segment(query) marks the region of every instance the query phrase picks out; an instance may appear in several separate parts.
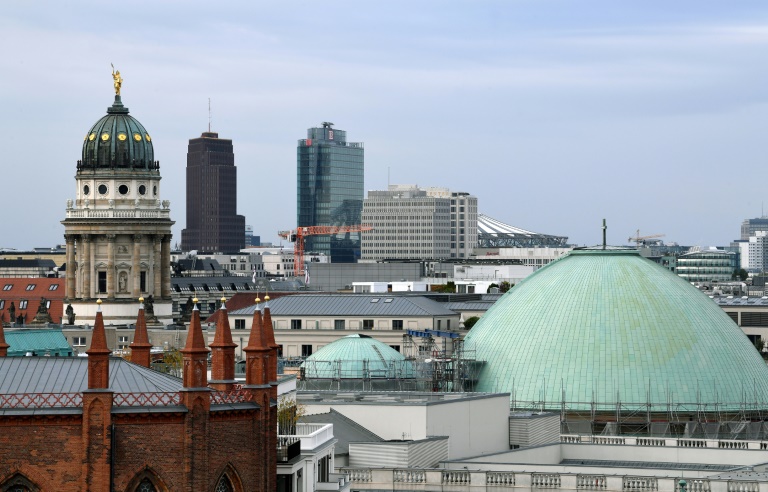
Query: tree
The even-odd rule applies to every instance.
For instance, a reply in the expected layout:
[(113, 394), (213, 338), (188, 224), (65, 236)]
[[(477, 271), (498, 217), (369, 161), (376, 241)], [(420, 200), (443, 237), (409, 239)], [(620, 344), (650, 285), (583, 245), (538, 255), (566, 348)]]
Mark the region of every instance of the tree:
[(501, 293), (505, 293), (511, 289), (514, 285), (507, 281), (502, 281), (500, 287), (500, 291)]
[(454, 281), (449, 281), (443, 285), (432, 285), (432, 292), (449, 293), (456, 293), (456, 287)]
[(733, 272), (732, 276), (732, 280), (737, 280), (746, 281), (749, 276), (748, 272), (745, 269), (741, 268), (743, 269), (738, 269)]
[(296, 435), (296, 425), (300, 417), (304, 416), (306, 411), (304, 405), (298, 404), (294, 398), (285, 396), (281, 396), (278, 402), (278, 413), (277, 417), (278, 425), (278, 435)]
[(472, 316), (465, 321), (464, 324), (465, 329), (469, 330), (470, 329), (479, 321), (480, 317), (476, 316)]
[(763, 350), (765, 346), (765, 341), (759, 336), (755, 338), (753, 343), (758, 352), (762, 354)]

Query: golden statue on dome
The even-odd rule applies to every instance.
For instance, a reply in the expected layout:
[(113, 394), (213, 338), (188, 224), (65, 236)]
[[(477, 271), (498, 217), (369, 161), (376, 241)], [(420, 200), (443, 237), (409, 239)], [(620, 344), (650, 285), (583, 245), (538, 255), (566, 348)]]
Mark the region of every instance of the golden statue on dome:
[(111, 64), (112, 68), (112, 74), (114, 82), (115, 93), (119, 96), (123, 79), (120, 74), (119, 70), (115, 72), (114, 66), (115, 65)]

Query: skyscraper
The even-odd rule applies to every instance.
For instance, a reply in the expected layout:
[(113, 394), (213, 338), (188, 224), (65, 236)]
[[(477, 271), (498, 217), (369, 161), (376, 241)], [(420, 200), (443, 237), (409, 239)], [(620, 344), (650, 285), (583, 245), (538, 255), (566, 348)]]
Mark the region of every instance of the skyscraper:
[[(346, 131), (332, 128), (332, 123), (324, 122), (321, 127), (311, 128), (307, 130), (307, 138), (298, 141), (297, 156), (297, 226), (301, 227), (326, 225), (330, 226), (353, 225), (360, 223), (364, 193), (364, 152), (363, 143), (346, 142)], [(329, 255), (332, 262), (352, 263), (360, 258), (360, 233), (347, 233), (330, 236), (323, 235), (306, 237), (305, 250)]]
[(198, 138), (190, 139), (188, 147), (186, 177), (186, 227), (182, 232), (182, 250), (200, 250), (208, 252), (231, 253), (237, 252), (245, 246), (245, 217), (237, 214), (237, 169), (234, 163), (232, 140), (218, 138), (218, 133), (205, 132)]

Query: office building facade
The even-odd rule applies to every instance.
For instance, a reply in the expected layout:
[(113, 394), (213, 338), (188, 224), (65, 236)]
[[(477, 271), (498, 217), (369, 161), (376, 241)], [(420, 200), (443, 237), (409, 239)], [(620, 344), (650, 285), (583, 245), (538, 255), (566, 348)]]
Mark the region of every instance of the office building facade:
[[(360, 224), (364, 191), (364, 150), (363, 143), (346, 141), (346, 131), (334, 129), (331, 123), (325, 122), (319, 127), (307, 129), (307, 138), (298, 141), (297, 154), (297, 227), (320, 226), (343, 226)], [(330, 257), (332, 262), (341, 263), (351, 263), (360, 258), (360, 233), (342, 233), (344, 234), (310, 236), (306, 238), (305, 251), (324, 254)]]
[(453, 192), (446, 188), (420, 188), (414, 185), (390, 185), (387, 191), (369, 191), (363, 205), (363, 222), (373, 226), (373, 231), (363, 232), (362, 247), (362, 259), (375, 260), (388, 258), (407, 259), (419, 259), (466, 258), (470, 256), (477, 242), (477, 198), (465, 192)]
[(234, 253), (245, 247), (245, 218), (241, 215), (237, 215), (237, 168), (235, 167), (232, 140), (219, 138), (218, 133), (206, 132), (198, 138), (190, 139), (188, 147), (186, 177), (187, 192), (186, 227), (182, 232), (182, 248), (185, 252), (194, 250), (229, 254)]

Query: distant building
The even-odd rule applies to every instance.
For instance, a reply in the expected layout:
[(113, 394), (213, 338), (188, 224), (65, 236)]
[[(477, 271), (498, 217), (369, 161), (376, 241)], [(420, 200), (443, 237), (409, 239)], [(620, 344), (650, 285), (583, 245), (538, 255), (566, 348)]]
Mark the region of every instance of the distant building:
[(257, 247), (261, 246), (260, 236), (255, 236), (253, 233), (253, 226), (249, 225), (245, 225), (245, 248), (252, 247)]
[(234, 163), (232, 140), (219, 138), (218, 133), (204, 132), (200, 137), (189, 140), (186, 173), (187, 195), (186, 227), (182, 232), (182, 249), (186, 251), (197, 250), (209, 252), (231, 253), (236, 252), (245, 247), (245, 218), (241, 215), (237, 215), (237, 169)]
[(725, 282), (730, 281), (735, 270), (739, 269), (739, 255), (734, 252), (712, 248), (685, 253), (677, 258), (676, 272), (679, 276), (692, 283)]
[[(307, 138), (298, 141), (297, 154), (297, 227), (316, 226), (336, 226), (360, 224), (364, 189), (364, 149), (362, 143), (347, 142), (345, 131), (332, 128), (332, 123), (324, 122), (321, 127), (307, 129)], [(332, 262), (351, 263), (360, 258), (360, 233), (344, 233), (346, 234), (310, 236), (306, 238), (305, 251), (321, 253), (330, 256)]]
[(768, 217), (759, 217), (761, 218), (746, 219), (742, 222), (741, 229), (741, 240), (748, 240), (750, 236), (755, 236), (755, 232), (760, 231), (768, 231)]

